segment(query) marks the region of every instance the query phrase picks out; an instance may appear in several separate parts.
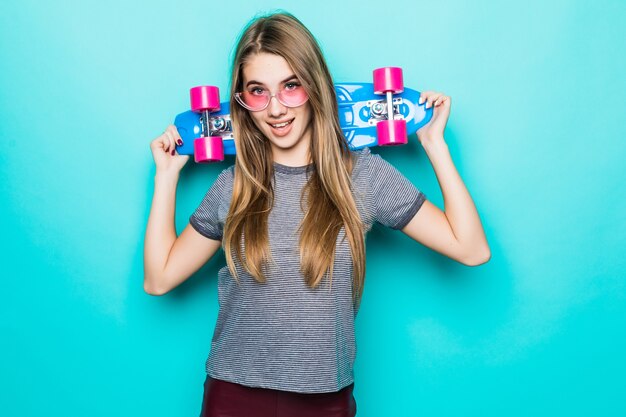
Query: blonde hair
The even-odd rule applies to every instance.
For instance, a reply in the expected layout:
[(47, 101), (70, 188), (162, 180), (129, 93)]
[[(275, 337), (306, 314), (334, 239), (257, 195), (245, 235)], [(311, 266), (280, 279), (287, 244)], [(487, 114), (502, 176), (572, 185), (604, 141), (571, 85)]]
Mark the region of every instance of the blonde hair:
[[(337, 237), (343, 227), (351, 249), (353, 268), (353, 298), (360, 301), (365, 277), (365, 247), (362, 223), (352, 193), (351, 173), (353, 166), (352, 155), (339, 124), (337, 99), (330, 74), (321, 51), (314, 37), (298, 19), (287, 13), (278, 13), (254, 19), (244, 30), (236, 48), (232, 66), (231, 97), (243, 87), (243, 68), (249, 58), (260, 53), (277, 54), (285, 59), (308, 94), (311, 111), (311, 139), (309, 152), (314, 168), (301, 194), (301, 205), (304, 215), (300, 228), (299, 248), (301, 270), (308, 286), (314, 289), (328, 273), (331, 285)], [(234, 263), (233, 254), (256, 281), (265, 283), (264, 265), (271, 260), (268, 238), (268, 217), (274, 201), (272, 152), (269, 142), (255, 125), (249, 112), (231, 99), (231, 114), (237, 152), (232, 200), (224, 228), (223, 245), (228, 266), (233, 276), (238, 279)], [(245, 245), (245, 260), (241, 254)]]

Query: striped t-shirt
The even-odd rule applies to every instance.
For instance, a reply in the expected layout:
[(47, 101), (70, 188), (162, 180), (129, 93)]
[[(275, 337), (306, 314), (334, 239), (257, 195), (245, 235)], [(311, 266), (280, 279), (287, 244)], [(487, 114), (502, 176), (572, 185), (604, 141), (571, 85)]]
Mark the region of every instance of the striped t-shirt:
[[(300, 271), (298, 227), (303, 218), (300, 202), (301, 191), (306, 182), (312, 166), (292, 167), (274, 163), (274, 204), (268, 219), (269, 244), (273, 263), (268, 266), (266, 283), (257, 283), (235, 259), (240, 282), (236, 282), (225, 265), (218, 273), (219, 312), (206, 365), (207, 374), (213, 378), (249, 386), (304, 393), (335, 392), (353, 382), (353, 368), (356, 352), (354, 322), (358, 309), (352, 298), (352, 260), (349, 244), (342, 229), (338, 235), (332, 283), (329, 288), (327, 276), (315, 289), (308, 288)], [(355, 201), (367, 233), (375, 221), (394, 229), (401, 229), (410, 221), (425, 200), (425, 196), (393, 166), (366, 148), (357, 152), (352, 177)], [(191, 225), (201, 234), (211, 239), (221, 240), (232, 194), (234, 170), (233, 166), (221, 172), (190, 219)]]

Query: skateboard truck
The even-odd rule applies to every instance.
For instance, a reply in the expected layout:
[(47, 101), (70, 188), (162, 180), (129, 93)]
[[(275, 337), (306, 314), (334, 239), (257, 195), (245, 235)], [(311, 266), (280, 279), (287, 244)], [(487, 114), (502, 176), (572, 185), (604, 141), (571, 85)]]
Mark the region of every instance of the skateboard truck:
[(209, 127), (211, 130), (213, 135), (218, 134), (223, 137), (225, 135), (232, 135), (232, 125), (230, 119), (225, 116), (214, 116), (210, 118)]
[[(385, 98), (385, 100), (371, 100), (366, 102), (366, 104), (370, 110), (370, 120), (368, 120), (368, 123), (373, 126), (377, 124), (378, 121), (382, 120), (386, 120), (388, 113), (388, 107), (387, 103)], [(399, 107), (402, 103), (403, 99), (399, 97), (393, 99), (394, 113), (394, 119), (403, 118)]]
[[(202, 130), (201, 137), (194, 139), (194, 158), (197, 163), (204, 163), (224, 161), (224, 146), (221, 136), (212, 136), (213, 132), (212, 127), (211, 118), (210, 114), (220, 110), (219, 89), (213, 86), (199, 86), (190, 89), (191, 111), (201, 114), (201, 120)], [(214, 130), (220, 130), (219, 128)]]
[[(402, 69), (398, 67), (386, 67), (373, 70), (374, 86), (374, 94), (385, 95), (386, 101), (387, 119), (378, 121), (376, 125), (378, 142), (378, 145), (385, 146), (406, 144), (408, 141), (406, 124), (406, 120), (401, 119), (395, 120), (394, 115), (394, 103), (393, 94), (398, 94), (404, 92)], [(379, 102), (378, 105), (372, 106), (373, 113), (382, 112), (383, 104)], [(400, 114), (397, 110), (395, 114)]]

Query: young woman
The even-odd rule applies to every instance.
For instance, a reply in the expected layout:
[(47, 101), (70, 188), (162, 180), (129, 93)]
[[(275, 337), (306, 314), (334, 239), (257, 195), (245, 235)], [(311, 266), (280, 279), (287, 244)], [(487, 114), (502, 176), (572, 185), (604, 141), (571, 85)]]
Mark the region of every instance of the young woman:
[(174, 221), (176, 187), (180, 171), (189, 158), (175, 153), (175, 144), (182, 141), (173, 125), (150, 144), (156, 165), (155, 190), (145, 238), (145, 292), (156, 295), (165, 294), (186, 280), (223, 246), (227, 263), (218, 276), (219, 313), (208, 360), (202, 416), (354, 416), (357, 408), (352, 394), (355, 351), (354, 322), (363, 288), (365, 269), (365, 235), (375, 222), (403, 231), (415, 240), (466, 265), (477, 265), (488, 261), (490, 252), (476, 208), (452, 161), (443, 134), (450, 110), (450, 98), (438, 92), (424, 92), (420, 98), (435, 109), (432, 120), (417, 135), (435, 170), (445, 201), (445, 212), (433, 205), (398, 170), (367, 149), (351, 152), (339, 126), (337, 102), (330, 74), (315, 38), (295, 17), (283, 12), (255, 19), (246, 27), (238, 43), (232, 69), (231, 112), (237, 151), (235, 165), (223, 170), (177, 238)]

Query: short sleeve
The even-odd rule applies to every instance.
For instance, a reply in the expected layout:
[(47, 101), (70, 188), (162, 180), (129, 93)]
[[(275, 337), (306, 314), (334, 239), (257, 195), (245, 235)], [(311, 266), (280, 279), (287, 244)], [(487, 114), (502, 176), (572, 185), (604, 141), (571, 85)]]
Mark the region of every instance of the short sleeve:
[(426, 196), (420, 191), (399, 171), (392, 165), (376, 154), (370, 154), (369, 168), (371, 200), (373, 205), (373, 210), (375, 214), (375, 221), (393, 229), (403, 229), (418, 211), (426, 199)]
[(215, 240), (221, 240), (223, 235), (223, 219), (220, 219), (220, 207), (225, 203), (229, 203), (230, 194), (227, 196), (229, 185), (232, 187), (232, 167), (222, 171), (209, 190), (208, 190), (200, 204), (193, 214), (189, 217), (189, 222), (196, 231), (208, 238)]

